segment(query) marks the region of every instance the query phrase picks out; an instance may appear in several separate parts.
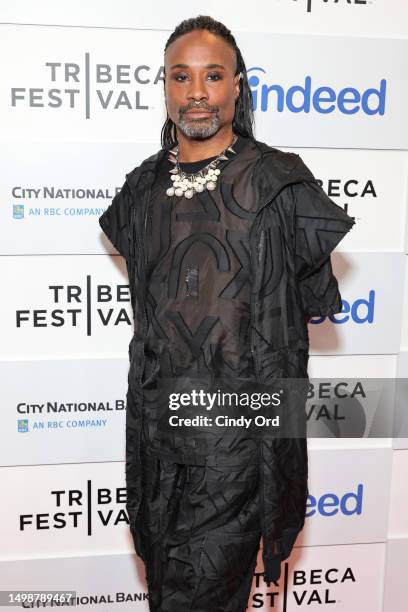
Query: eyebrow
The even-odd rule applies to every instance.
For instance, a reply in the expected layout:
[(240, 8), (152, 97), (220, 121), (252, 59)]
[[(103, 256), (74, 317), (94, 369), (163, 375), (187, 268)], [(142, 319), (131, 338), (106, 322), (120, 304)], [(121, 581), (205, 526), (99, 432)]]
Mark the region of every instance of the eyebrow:
[[(220, 65), (221, 64), (211, 63), (213, 64), (208, 64), (204, 67), (208, 69), (218, 68), (225, 69), (224, 66)], [(170, 69), (181, 68), (189, 68), (189, 65), (180, 63), (178, 64), (172, 65)]]

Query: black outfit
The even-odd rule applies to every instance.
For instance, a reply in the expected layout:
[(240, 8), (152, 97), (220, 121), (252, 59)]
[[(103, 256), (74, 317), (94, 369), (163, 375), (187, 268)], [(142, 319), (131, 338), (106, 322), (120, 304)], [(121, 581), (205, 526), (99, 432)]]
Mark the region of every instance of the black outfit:
[[(146, 359), (145, 400), (155, 396), (155, 379), (162, 377), (242, 377), (255, 379), (248, 337), (250, 296), (249, 229), (256, 212), (251, 198), (238, 204), (231, 190), (223, 186), (215, 193), (206, 190), (190, 198), (168, 197), (165, 192), (171, 184), (169, 170), (175, 166), (164, 157), (152, 188), (147, 225), (148, 249), (146, 282), (150, 321), (145, 350)], [(142, 513), (150, 518), (140, 526), (140, 540), (145, 560), (151, 610), (163, 612), (191, 610), (236, 612), (245, 610), (252, 582), (261, 535), (259, 511), (259, 479), (255, 456), (254, 440), (246, 439), (242, 429), (205, 439), (205, 448), (200, 451), (210, 458), (221, 452), (244, 456), (232, 466), (190, 465), (166, 460), (163, 440), (159, 436), (153, 412), (147, 408), (144, 421), (143, 454), (145, 492)], [(197, 172), (215, 158), (209, 158), (198, 162), (180, 164), (182, 171)], [(221, 181), (233, 178), (233, 163), (223, 163)], [(234, 145), (235, 155), (242, 155), (246, 142), (241, 136)], [(198, 446), (202, 440), (189, 436), (183, 442)], [(245, 216), (234, 215), (234, 207), (241, 206)], [(232, 162), (234, 153), (226, 153)]]
[(127, 175), (123, 188), (100, 219), (101, 227), (127, 262), (136, 329), (128, 350), (130, 359), (126, 428), (126, 462), (127, 508), (136, 552), (145, 561), (151, 611), (236, 612), (245, 611), (261, 534), (266, 581), (278, 580), (281, 562), (288, 557), (305, 520), (308, 466), (304, 406), (294, 400), (289, 407), (301, 417), (300, 435), (287, 438), (254, 440), (241, 431), (226, 429), (225, 434), (188, 436), (158, 430), (157, 401), (161, 379), (184, 380), (223, 378), (238, 388), (244, 380), (266, 385), (280, 379), (307, 379), (309, 339), (305, 317), (340, 313), (342, 301), (330, 263), (330, 253), (355, 222), (329, 198), (298, 155), (282, 152), (256, 140), (239, 137), (239, 152), (220, 165), (221, 173), (215, 191), (198, 193), (190, 200), (165, 196), (168, 146)]

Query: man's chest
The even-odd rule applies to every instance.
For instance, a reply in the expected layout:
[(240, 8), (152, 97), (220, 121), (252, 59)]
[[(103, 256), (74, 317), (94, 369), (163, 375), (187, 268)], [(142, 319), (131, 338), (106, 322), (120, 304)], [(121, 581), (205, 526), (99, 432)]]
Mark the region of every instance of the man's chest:
[(252, 193), (240, 187), (240, 181), (229, 182), (221, 180), (216, 190), (197, 193), (190, 199), (174, 196), (170, 197), (166, 195), (166, 182), (162, 180), (153, 185), (148, 212), (146, 231), (146, 241), (148, 248), (148, 276), (151, 282), (156, 278), (167, 284), (167, 296), (174, 299), (183, 294), (190, 296), (197, 296), (205, 290), (222, 299), (249, 301), (250, 291), (250, 260), (249, 235), (255, 214), (256, 204)]

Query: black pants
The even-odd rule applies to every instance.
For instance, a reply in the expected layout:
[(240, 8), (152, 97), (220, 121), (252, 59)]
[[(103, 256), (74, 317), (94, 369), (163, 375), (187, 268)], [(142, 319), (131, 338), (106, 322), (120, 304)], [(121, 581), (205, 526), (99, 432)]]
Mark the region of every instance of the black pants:
[(143, 454), (143, 494), (138, 523), (138, 539), (145, 564), (151, 612), (245, 612), (255, 570), (261, 535), (259, 510), (258, 464), (235, 467), (218, 467), (185, 465), (149, 456)]

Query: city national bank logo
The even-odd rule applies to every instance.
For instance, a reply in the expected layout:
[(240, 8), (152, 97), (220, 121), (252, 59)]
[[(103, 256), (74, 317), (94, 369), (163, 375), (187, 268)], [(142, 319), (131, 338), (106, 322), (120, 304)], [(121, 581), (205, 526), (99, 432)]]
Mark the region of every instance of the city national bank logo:
[(359, 5), (366, 6), (372, 4), (372, 0), (291, 0), (300, 3), (306, 7), (307, 12), (312, 12), (312, 5), (314, 7), (323, 5), (324, 6), (330, 6), (334, 5), (341, 6), (345, 5), (350, 6), (354, 6)]
[(256, 66), (247, 70), (248, 81), (252, 95), (254, 111), (266, 112), (272, 109), (280, 113), (287, 111), (294, 113), (309, 113), (313, 111), (319, 114), (325, 114), (338, 113), (346, 115), (366, 114), (370, 116), (377, 115), (383, 116), (385, 112), (387, 81), (383, 77), (378, 85), (363, 90), (353, 86), (348, 86), (338, 90), (328, 85), (323, 85), (313, 80), (311, 76), (306, 76), (303, 83), (295, 84), (288, 87), (273, 82), (262, 67)]
[(84, 284), (66, 285), (48, 285), (48, 300), (44, 308), (21, 308), (16, 310), (16, 325), (17, 329), (68, 328), (81, 328), (86, 330), (86, 335), (91, 336), (95, 324), (104, 327), (116, 327), (124, 325), (131, 327), (132, 323), (130, 290), (129, 285), (111, 285), (94, 283), (91, 275), (87, 275)]
[(24, 204), (13, 204), (13, 218), (16, 219), (23, 219), (24, 217)]
[(18, 432), (23, 433), (25, 433), (29, 431), (28, 423), (28, 419), (18, 419), (17, 424), (18, 422)]
[(157, 69), (145, 64), (134, 66), (127, 64), (112, 65), (104, 63), (92, 63), (90, 52), (85, 52), (82, 63), (70, 62), (57, 62), (49, 61), (44, 64), (50, 87), (11, 87), (11, 106), (17, 108), (25, 107), (41, 109), (49, 108), (54, 109), (82, 109), (86, 119), (90, 118), (93, 111), (105, 110), (109, 111), (122, 109), (135, 111), (146, 111), (150, 109), (145, 99), (143, 88), (152, 84), (156, 85), (159, 81), (163, 81), (164, 67), (160, 65)]
[[(323, 563), (319, 563), (317, 568), (299, 569), (299, 560), (294, 570), (289, 572), (290, 562), (286, 561), (281, 565), (281, 576), (278, 581), (264, 583), (263, 572), (255, 572), (248, 609), (256, 609), (260, 608), (286, 610), (304, 609), (305, 610), (316, 609), (313, 604), (323, 605), (328, 604), (344, 603), (344, 592), (343, 585), (348, 585), (356, 583), (356, 573), (350, 565), (337, 566), (335, 562), (325, 567)], [(342, 589), (340, 598), (337, 597), (340, 588)]]
[[(51, 185), (38, 188), (17, 185), (13, 187), (11, 192), (13, 197), (19, 200), (25, 199), (27, 207), (25, 211), (25, 204), (13, 204), (13, 219), (20, 219), (34, 217), (45, 217), (49, 218), (70, 217), (80, 217), (101, 216), (106, 210), (106, 202), (100, 207), (92, 206), (93, 201), (104, 200), (109, 202), (121, 191), (121, 187), (116, 187), (112, 189), (106, 188), (63, 188)], [(88, 204), (82, 206), (73, 202), (77, 200), (82, 200)], [(33, 199), (36, 205), (30, 204)], [(45, 200), (51, 201), (49, 205)], [(87, 203), (91, 200), (91, 204)]]
[(126, 487), (106, 488), (100, 488), (93, 486), (92, 481), (87, 479), (85, 487), (72, 489), (58, 489), (49, 491), (49, 496), (40, 506), (46, 510), (40, 513), (25, 511), (18, 516), (19, 526), (19, 531), (28, 534), (45, 530), (55, 530), (59, 532), (65, 529), (71, 534), (71, 529), (77, 529), (89, 536), (93, 535), (94, 528), (106, 527), (129, 526), (129, 521), (126, 509)]
[[(107, 427), (108, 422), (108, 418), (101, 418), (100, 412), (107, 417), (113, 412), (124, 411), (126, 406), (125, 400), (118, 400), (111, 401), (87, 401), (71, 402), (45, 401), (42, 403), (31, 403), (21, 402), (16, 405), (17, 413), (22, 414), (29, 414), (32, 419), (32, 433), (43, 430), (54, 432), (63, 429), (70, 431), (75, 431), (93, 428), (100, 428)], [(18, 432), (24, 433), (28, 431), (29, 420), (27, 419), (17, 419), (18, 428)]]

